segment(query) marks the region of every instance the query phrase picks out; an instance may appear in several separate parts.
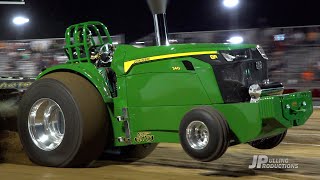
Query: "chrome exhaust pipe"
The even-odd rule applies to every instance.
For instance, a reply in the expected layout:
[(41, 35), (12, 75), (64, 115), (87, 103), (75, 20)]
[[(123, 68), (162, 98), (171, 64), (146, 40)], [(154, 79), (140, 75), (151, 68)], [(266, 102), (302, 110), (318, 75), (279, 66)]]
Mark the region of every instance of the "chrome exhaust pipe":
[(147, 0), (149, 7), (153, 15), (154, 21), (155, 32), (156, 44), (158, 46), (165, 45), (169, 45), (168, 35), (167, 34), (166, 15), (166, 9), (168, 1), (169, 0)]

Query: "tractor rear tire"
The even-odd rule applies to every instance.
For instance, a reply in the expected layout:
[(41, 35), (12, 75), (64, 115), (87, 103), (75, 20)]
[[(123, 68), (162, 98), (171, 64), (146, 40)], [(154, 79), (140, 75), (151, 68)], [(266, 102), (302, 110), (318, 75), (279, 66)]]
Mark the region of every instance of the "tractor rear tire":
[(152, 153), (156, 147), (157, 147), (158, 143), (153, 143), (151, 144), (146, 144), (132, 145), (119, 147), (115, 147), (109, 150), (108, 150), (102, 155), (101, 159), (106, 160), (121, 161), (128, 162), (132, 162), (137, 161), (146, 157)]
[(261, 139), (250, 142), (249, 141), (249, 145), (250, 145), (255, 148), (260, 149), (271, 149), (279, 145), (285, 137), (287, 133), (287, 129), (286, 131), (278, 135), (272, 137), (266, 138)]
[(187, 154), (193, 158), (200, 161), (207, 162), (215, 160), (221, 157), (226, 151), (229, 145), (230, 136), (229, 133), (229, 127), (227, 122), (219, 112), (211, 107), (205, 106), (195, 108), (188, 112), (183, 118), (179, 128), (179, 133), (181, 145)]
[[(57, 72), (45, 76), (31, 85), (21, 100), (18, 115), (18, 130), (22, 144), (30, 160), (39, 165), (54, 167), (84, 167), (88, 165), (102, 153), (109, 138), (107, 136), (109, 123), (107, 108), (100, 94), (94, 86), (86, 79), (76, 74), (65, 72)], [(54, 131), (57, 137), (61, 137), (59, 143), (54, 144), (54, 136), (51, 144), (56, 146), (46, 146), (52, 131)], [(54, 116), (49, 109), (52, 107), (60, 109), (59, 114)], [(47, 125), (51, 118), (56, 118), (57, 125), (51, 124)], [(39, 109), (40, 113), (33, 119), (32, 112), (36, 115)], [(42, 108), (41, 101), (48, 102)], [(43, 128), (37, 127), (43, 121)], [(36, 119), (38, 123), (32, 124)], [(36, 106), (39, 101), (41, 106)], [(56, 105), (50, 107), (50, 103)], [(37, 109), (35, 114), (33, 109)], [(51, 128), (49, 132), (47, 127)], [(46, 117), (48, 117), (46, 125)]]

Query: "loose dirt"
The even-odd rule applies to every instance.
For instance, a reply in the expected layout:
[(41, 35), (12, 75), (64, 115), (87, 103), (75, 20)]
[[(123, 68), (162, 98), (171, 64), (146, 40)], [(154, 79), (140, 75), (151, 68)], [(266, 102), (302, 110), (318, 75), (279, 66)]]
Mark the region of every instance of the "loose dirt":
[[(320, 111), (315, 111), (307, 123), (303, 126), (290, 129), (283, 143), (271, 150), (257, 150), (246, 144), (230, 147), (225, 154), (218, 160), (208, 163), (204, 163), (193, 160), (185, 154), (179, 144), (160, 144), (157, 148), (151, 155), (144, 159), (130, 164), (110, 161), (96, 161), (90, 168), (72, 169), (65, 169), (41, 167), (33, 164), (29, 160), (23, 150), (18, 136), (16, 132), (8, 131), (1, 131), (0, 136), (0, 179), (30, 179), (34, 180), (39, 179), (131, 179), (170, 179), (174, 180), (199, 179), (228, 179), (232, 178), (243, 179), (320, 179), (320, 173), (319, 169), (320, 161)], [(252, 162), (253, 155), (266, 155), (270, 158), (288, 158), (289, 163), (299, 164), (297, 169), (249, 169), (248, 167)]]

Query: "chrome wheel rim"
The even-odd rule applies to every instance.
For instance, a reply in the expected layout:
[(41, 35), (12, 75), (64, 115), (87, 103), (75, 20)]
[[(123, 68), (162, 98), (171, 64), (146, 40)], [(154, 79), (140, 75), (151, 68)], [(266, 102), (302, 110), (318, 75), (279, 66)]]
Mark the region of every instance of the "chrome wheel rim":
[(197, 149), (198, 150), (203, 149), (208, 145), (209, 139), (209, 131), (207, 127), (203, 122), (199, 121), (192, 121), (188, 126), (186, 130), (186, 137), (189, 144), (193, 149)]
[(28, 120), (28, 126), (29, 134), (34, 144), (39, 148), (45, 151), (51, 151), (57, 148), (61, 143), (64, 137), (65, 133), (65, 120), (63, 112), (59, 105), (54, 100), (47, 98), (43, 98), (36, 101), (32, 106), (29, 113)]

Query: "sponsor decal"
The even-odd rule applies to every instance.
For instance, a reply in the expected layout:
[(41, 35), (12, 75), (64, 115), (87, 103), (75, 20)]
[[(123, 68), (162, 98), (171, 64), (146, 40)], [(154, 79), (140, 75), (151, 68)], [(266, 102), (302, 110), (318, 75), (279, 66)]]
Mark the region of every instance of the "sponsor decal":
[(4, 82), (0, 83), (0, 89), (26, 89), (33, 83), (31, 82)]
[(153, 142), (154, 140), (154, 135), (151, 134), (151, 132), (138, 132), (136, 137), (134, 139), (137, 143), (146, 142)]

